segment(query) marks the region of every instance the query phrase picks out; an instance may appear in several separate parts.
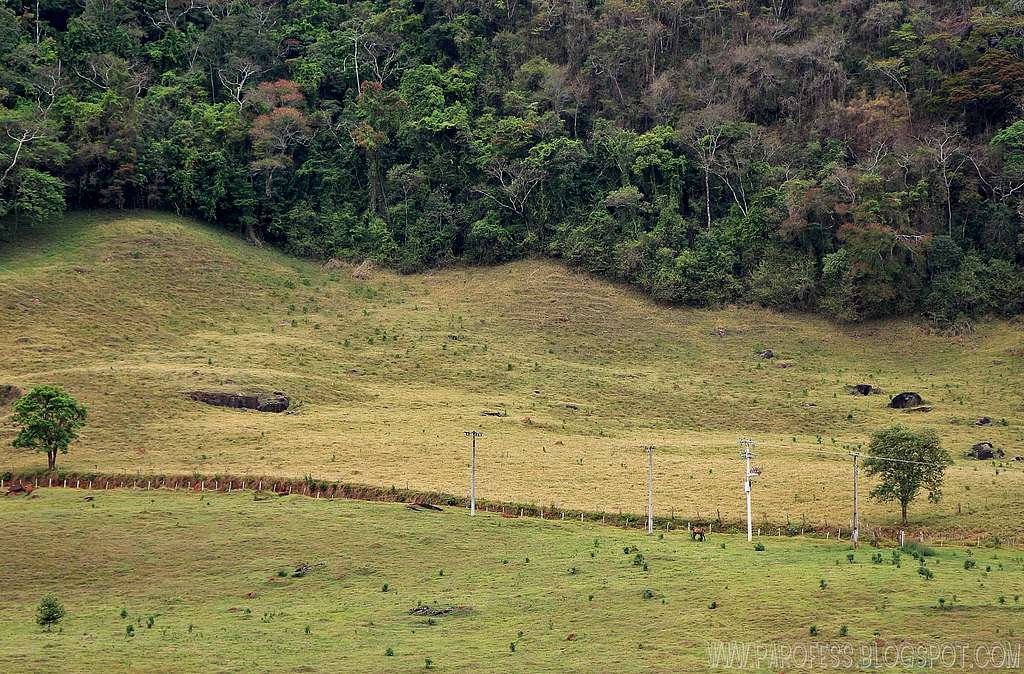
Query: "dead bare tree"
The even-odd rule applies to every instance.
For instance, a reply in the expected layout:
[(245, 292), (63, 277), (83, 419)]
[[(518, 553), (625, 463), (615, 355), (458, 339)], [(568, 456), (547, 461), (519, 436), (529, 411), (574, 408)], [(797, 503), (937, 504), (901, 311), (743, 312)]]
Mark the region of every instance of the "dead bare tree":
[(495, 181), (497, 185), (482, 184), (475, 187), (474, 191), (498, 206), (521, 216), (525, 214), (530, 197), (547, 173), (537, 165), (526, 160), (494, 159), (484, 168), (484, 172)]
[(30, 125), (29, 127), (14, 131), (7, 129), (6, 134), (14, 143), (12, 151), (0, 151), (0, 159), (8, 165), (0, 176), (0, 187), (4, 184), (17, 165), (21, 157), (22, 152), (25, 147), (35, 141), (47, 137), (39, 128)]
[[(36, 71), (32, 84), (33, 88), (38, 92), (37, 103), (45, 114), (50, 110), (58, 95), (65, 85), (65, 75), (62, 61), (58, 59), (56, 64), (43, 67)], [(46, 99), (45, 105), (43, 99)]]
[(953, 219), (952, 212), (952, 184), (968, 160), (968, 154), (964, 148), (964, 139), (957, 128), (944, 124), (935, 128), (933, 132), (920, 140), (924, 149), (940, 179), (944, 192), (947, 211), (947, 234), (951, 236)]
[(243, 107), (244, 93), (247, 85), (265, 71), (251, 59), (238, 59), (226, 67), (217, 70), (218, 77), (233, 99), (239, 107)]
[(205, 10), (209, 8), (210, 3), (203, 0), (164, 0), (163, 6), (153, 10), (146, 8), (142, 10), (155, 28), (163, 33), (173, 29), (177, 29), (179, 23), (194, 11)]

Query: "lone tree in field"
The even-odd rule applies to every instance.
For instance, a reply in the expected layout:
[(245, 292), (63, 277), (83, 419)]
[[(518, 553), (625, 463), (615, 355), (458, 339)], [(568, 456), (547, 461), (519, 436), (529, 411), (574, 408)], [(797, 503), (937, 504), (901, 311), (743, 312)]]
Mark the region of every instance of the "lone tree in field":
[(15, 448), (26, 448), (47, 453), (49, 471), (55, 470), (57, 452), (67, 453), (70, 443), (78, 437), (77, 431), (84, 425), (87, 413), (86, 408), (80, 404), (69, 394), (59, 387), (51, 386), (36, 386), (14, 404), (12, 422), (22, 428), (12, 443)]
[(940, 499), (946, 466), (953, 464), (948, 452), (942, 448), (937, 434), (932, 429), (916, 433), (903, 425), (897, 425), (878, 431), (873, 435), (864, 464), (868, 476), (881, 476), (881, 483), (871, 490), (871, 496), (882, 502), (898, 501), (901, 507), (902, 523), (906, 525), (908, 506), (919, 494), (922, 489), (927, 490), (929, 501), (936, 502)]
[(42, 598), (37, 608), (36, 623), (48, 631), (49, 631), (65, 617), (67, 611), (54, 594), (48, 594)]

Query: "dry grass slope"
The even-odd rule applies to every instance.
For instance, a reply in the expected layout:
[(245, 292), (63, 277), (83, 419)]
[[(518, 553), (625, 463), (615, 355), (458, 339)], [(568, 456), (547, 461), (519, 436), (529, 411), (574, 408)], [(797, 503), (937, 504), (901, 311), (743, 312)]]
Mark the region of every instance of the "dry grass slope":
[[(683, 517), (715, 513), (734, 521), (743, 512), (736, 438), (755, 437), (764, 473), (755, 493), (756, 520), (848, 524), (850, 460), (831, 454), (865, 442), (872, 430), (897, 421), (936, 429), (957, 459), (942, 503), (912, 506), (915, 527), (1014, 536), (1024, 532), (1019, 506), (1024, 464), (973, 462), (959, 457), (974, 442), (988, 439), (1013, 454), (1024, 454), (1024, 331), (1020, 323), (986, 322), (968, 337), (949, 338), (909, 320), (842, 328), (821, 319), (743, 307), (710, 311), (663, 307), (627, 289), (575, 273), (552, 261), (524, 261), (497, 267), (453, 269), (415, 276), (376, 271), (367, 280), (248, 245), (223, 232), (177, 217), (143, 212), (75, 214), (0, 250), (0, 384), (61, 383), (90, 407), (90, 424), (62, 466), (78, 470), (276, 474), (457, 492), (466, 491), (468, 453), (462, 430), (480, 427), (479, 491), (485, 497), (583, 508), (642, 512), (646, 477), (640, 444), (656, 444), (657, 510)], [(284, 390), (296, 403), (282, 416), (219, 409), (191, 402), (181, 392), (203, 388)], [(916, 413), (887, 409), (887, 396), (851, 397), (845, 387), (864, 381), (887, 391), (918, 390), (933, 409)], [(0, 430), (0, 464), (15, 470), (37, 465), (42, 458), (10, 449), (11, 429)], [(893, 509), (867, 502), (864, 511), (866, 526), (893, 524)], [(973, 425), (982, 414), (997, 421), (989, 427)], [(775, 360), (757, 357), (761, 348), (774, 349)], [(483, 411), (507, 411), (507, 417), (481, 416)]]

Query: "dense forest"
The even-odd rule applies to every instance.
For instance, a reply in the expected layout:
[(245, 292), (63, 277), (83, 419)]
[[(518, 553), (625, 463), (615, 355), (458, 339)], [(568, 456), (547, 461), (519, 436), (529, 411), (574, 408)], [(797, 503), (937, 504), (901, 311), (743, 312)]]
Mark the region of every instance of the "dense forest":
[(1024, 2), (832, 0), (156, 0), (4, 0), (0, 19), (0, 229), (27, 228), (68, 208), (156, 208), (194, 215), (302, 256), (368, 258), (409, 272), (460, 260), (488, 263), (533, 254), (555, 255), (580, 268), (641, 286), (660, 300), (703, 306), (746, 300), (784, 309), (815, 310), (845, 321), (920, 312), (944, 326), (967, 329), (975, 316), (1024, 312)]

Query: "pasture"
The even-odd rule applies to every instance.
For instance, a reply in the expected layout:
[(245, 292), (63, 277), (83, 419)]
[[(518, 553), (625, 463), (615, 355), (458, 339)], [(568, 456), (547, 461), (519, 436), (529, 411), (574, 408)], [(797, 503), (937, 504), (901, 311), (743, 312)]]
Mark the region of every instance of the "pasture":
[[(683, 530), (655, 536), (587, 523), (512, 519), (482, 513), (471, 519), (462, 508), (415, 512), (402, 505), (264, 495), (115, 490), (104, 492), (43, 488), (33, 496), (0, 499), (6, 553), (0, 558), (0, 658), (26, 671), (424, 671), (428, 661), (436, 671), (693, 671), (711, 668), (705, 642), (753, 641), (792, 648), (813, 643), (833, 644), (857, 654), (871, 646), (916, 648), (956, 641), (972, 645), (1019, 643), (1024, 624), (1020, 595), (1024, 582), (1024, 558), (1018, 550), (936, 547), (924, 560), (933, 577), (925, 578), (915, 557), (867, 546), (853, 553), (846, 545), (798, 538), (766, 538), (760, 552), (739, 536), (714, 534), (704, 543), (692, 542)], [(46, 633), (33, 623), (36, 602), (52, 590), (69, 611), (58, 629)], [(306, 576), (293, 576), (301, 563), (311, 566)], [(780, 671), (763, 663), (752, 671)]]
[[(940, 335), (925, 323), (901, 320), (843, 327), (814, 316), (785, 315), (750, 306), (703, 310), (661, 306), (628, 289), (575, 272), (555, 262), (527, 260), (489, 268), (452, 268), (413, 276), (298, 260), (267, 248), (254, 248), (228, 233), (164, 213), (76, 213), (18, 237), (18, 246), (0, 247), (0, 385), (61, 384), (90, 408), (89, 424), (58, 468), (109, 473), (281, 475), (465, 494), (468, 480), (468, 445), (463, 430), (481, 429), (477, 487), (482, 498), (614, 512), (644, 512), (647, 467), (640, 445), (654, 444), (657, 514), (739, 521), (743, 514), (742, 465), (737, 456), (737, 438), (753, 437), (763, 475), (755, 488), (754, 521), (771, 525), (848, 526), (850, 513), (850, 448), (864, 445), (873, 430), (898, 422), (936, 429), (955, 458), (941, 503), (911, 505), (911, 530), (1012, 539), (1024, 532), (1020, 503), (1024, 465), (1011, 457), (1024, 454), (1024, 329), (1019, 322), (986, 322), (967, 335)], [(283, 415), (214, 408), (188, 399), (184, 393), (195, 389), (244, 390), (282, 390), (293, 402)], [(0, 465), (19, 472), (45, 464), (42, 456), (11, 449), (12, 428), (0, 426)], [(897, 509), (869, 501), (865, 479), (861, 496), (864, 528), (895, 525)], [(982, 463), (962, 457), (971, 444), (984, 439), (1006, 449), (1006, 459)], [(927, 409), (911, 412), (887, 408), (889, 395), (906, 390), (920, 392)], [(856, 397), (846, 387), (869, 382), (885, 393)]]

